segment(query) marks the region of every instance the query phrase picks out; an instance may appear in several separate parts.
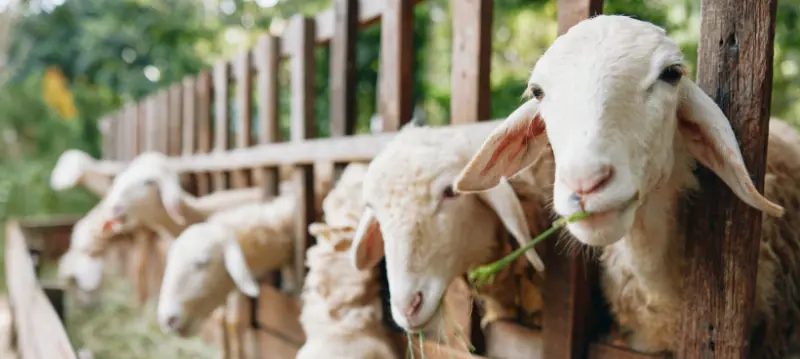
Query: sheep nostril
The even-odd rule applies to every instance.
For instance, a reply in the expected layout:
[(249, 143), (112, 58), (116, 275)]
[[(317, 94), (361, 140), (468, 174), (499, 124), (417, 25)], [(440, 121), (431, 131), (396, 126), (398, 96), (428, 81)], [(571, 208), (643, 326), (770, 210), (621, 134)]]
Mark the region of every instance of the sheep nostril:
[(417, 292), (412, 299), (405, 311), (405, 315), (408, 320), (416, 316), (419, 312), (422, 306), (423, 302), (423, 296), (421, 292)]
[(589, 176), (582, 176), (575, 178), (562, 177), (561, 180), (570, 190), (574, 191), (570, 198), (573, 201), (580, 201), (584, 197), (603, 188), (612, 178), (615, 172), (613, 167), (610, 165), (604, 165), (591, 172), (593, 172), (593, 174)]
[(168, 317), (166, 323), (169, 328), (174, 330), (178, 323), (179, 318), (175, 315), (172, 315)]

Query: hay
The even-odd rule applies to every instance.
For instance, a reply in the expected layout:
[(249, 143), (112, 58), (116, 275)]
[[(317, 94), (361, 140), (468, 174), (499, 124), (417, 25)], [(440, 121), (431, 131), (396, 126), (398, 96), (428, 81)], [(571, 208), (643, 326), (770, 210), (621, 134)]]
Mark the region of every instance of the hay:
[(66, 329), (76, 351), (80, 352), (86, 350), (90, 351), (92, 359), (174, 359), (189, 358), (196, 359), (215, 358), (219, 356), (219, 350), (197, 337), (183, 339), (176, 336), (162, 333), (155, 320), (156, 299), (152, 299), (143, 307), (138, 307), (130, 283), (122, 278), (114, 278), (104, 283), (101, 304), (92, 310), (81, 310), (70, 297), (66, 298)]

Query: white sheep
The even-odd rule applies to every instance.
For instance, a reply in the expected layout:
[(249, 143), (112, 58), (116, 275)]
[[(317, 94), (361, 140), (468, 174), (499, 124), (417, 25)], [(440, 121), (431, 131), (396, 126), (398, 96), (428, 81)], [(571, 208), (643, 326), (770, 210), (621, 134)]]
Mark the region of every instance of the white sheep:
[(334, 359), (382, 359), (399, 358), (392, 347), (388, 332), (382, 322), (383, 317), (380, 294), (380, 285), (375, 267), (363, 271), (355, 269), (350, 262), (348, 251), (355, 231), (353, 227), (337, 227), (322, 223), (314, 223), (308, 229), (317, 239), (317, 243), (307, 250), (307, 264), (309, 268), (302, 297), (303, 303), (300, 322), (306, 336), (306, 341), (296, 355), (297, 359), (329, 358)]
[(58, 191), (66, 190), (74, 187), (79, 184), (85, 187), (97, 196), (103, 197), (108, 191), (112, 181), (110, 177), (96, 171), (97, 161), (86, 153), (80, 150), (74, 149), (70, 149), (63, 152), (59, 157), (50, 177), (50, 185), (53, 190)]
[[(60, 258), (58, 271), (59, 277), (63, 279), (75, 289), (75, 293), (81, 304), (87, 306), (95, 303), (102, 279), (103, 269), (103, 247), (98, 245), (99, 239), (107, 240), (110, 235), (103, 233), (101, 228), (106, 219), (102, 213), (103, 207), (99, 204), (94, 207), (82, 218), (77, 221), (72, 229), (69, 250)], [(131, 222), (122, 227), (120, 233), (126, 233), (136, 226), (136, 222)]]
[(291, 194), (279, 196), (269, 202), (245, 205), (218, 212), (204, 222), (191, 225), (176, 238), (168, 250), (165, 270), (158, 302), (158, 320), (163, 330), (184, 336), (193, 334), (203, 319), (215, 308), (224, 302), (229, 292), (236, 288), (248, 296), (256, 297), (260, 291), (256, 279), (269, 271), (279, 269), (288, 265), (292, 258), (295, 230), (295, 218), (297, 207), (297, 197)]
[(380, 285), (375, 268), (356, 270), (351, 264), (348, 252), (361, 214), (364, 208), (361, 191), (367, 164), (351, 163), (345, 168), (336, 184), (322, 202), (326, 223), (311, 223), (309, 230), (318, 242), (307, 250), (307, 265), (309, 269), (302, 294), (303, 306), (299, 318), (307, 340), (296, 355), (296, 359), (332, 358), (368, 358), (379, 359), (398, 358), (392, 347), (388, 334), (382, 323), (383, 316), (379, 290)]
[(155, 152), (146, 152), (135, 158), (122, 173), (116, 177), (108, 194), (104, 201), (109, 209), (110, 215), (105, 227), (112, 232), (127, 220), (135, 219), (156, 231), (165, 238), (175, 238), (190, 224), (202, 222), (215, 212), (245, 204), (261, 202), (264, 198), (265, 192), (258, 188), (235, 189), (209, 195), (199, 199), (182, 190), (177, 173), (169, 168), (169, 162), (165, 155)]
[[(385, 254), (393, 320), (408, 332), (422, 331), (435, 337), (442, 323), (441, 303), (446, 290), (455, 279), (464, 275), (468, 269), (498, 259), (505, 254), (501, 240), (508, 229), (520, 244), (530, 242), (528, 221), (521, 200), (510, 183), (506, 182), (492, 190), (475, 195), (456, 195), (451, 184), (480, 144), (458, 128), (434, 128), (406, 125), (399, 132), (370, 163), (363, 186), (363, 198), (367, 206), (360, 220), (351, 250), (354, 266), (359, 269), (373, 268)], [(528, 251), (528, 259), (539, 272), (543, 270), (543, 264), (535, 251)], [(530, 190), (527, 201), (536, 202), (533, 208), (542, 206), (547, 199)], [(532, 174), (525, 181), (536, 183), (538, 177)], [(539, 189), (539, 194), (547, 192)]]
[[(646, 353), (676, 350), (680, 335), (680, 310), (684, 294), (684, 233), (677, 224), (679, 198), (699, 185), (692, 172), (696, 160), (714, 172), (744, 203), (767, 214), (763, 219), (753, 325), (764, 325), (764, 340), (753, 346), (766, 348), (752, 357), (783, 357), (789, 332), (797, 317), (800, 303), (799, 278), (800, 221), (792, 219), (800, 209), (800, 142), (796, 131), (781, 121), (770, 121), (765, 197), (757, 192), (744, 164), (735, 136), (721, 109), (687, 75), (681, 50), (664, 30), (649, 23), (622, 16), (599, 16), (580, 22), (555, 41), (535, 65), (528, 83), (530, 98), (493, 131), (456, 182), (456, 191), (467, 192), (489, 190), (503, 178), (526, 168), (549, 140), (555, 160), (553, 199), (555, 212), (564, 217), (583, 210), (593, 213), (590, 217), (568, 225), (568, 231), (583, 244), (605, 248), (602, 257), (602, 286), (615, 319), (623, 330), (631, 332), (627, 339), (632, 348)], [(786, 206), (790, 211), (782, 218)]]

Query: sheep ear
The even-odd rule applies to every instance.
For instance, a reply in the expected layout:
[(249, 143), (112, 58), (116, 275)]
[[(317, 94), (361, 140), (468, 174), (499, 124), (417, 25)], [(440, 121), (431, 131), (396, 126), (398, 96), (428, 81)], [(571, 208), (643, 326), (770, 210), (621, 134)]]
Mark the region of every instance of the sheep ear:
[(367, 206), (358, 224), (350, 250), (351, 261), (356, 269), (361, 270), (372, 268), (378, 264), (384, 255), (384, 243), (380, 231), (379, 224), (374, 215), (374, 211)]
[(455, 181), (454, 186), (455, 191), (463, 193), (484, 191), (496, 186), (502, 177), (510, 177), (534, 163), (541, 153), (543, 145), (547, 144), (545, 133), (545, 125), (539, 113), (539, 100), (533, 99), (525, 103), (514, 111), (503, 123), (493, 130)]
[[(516, 193), (506, 178), (499, 179), (499, 185), (487, 191), (478, 193), (481, 199), (487, 203), (495, 212), (498, 216), (507, 230), (512, 234), (521, 246), (525, 245), (532, 241), (529, 231), (528, 224), (522, 206)], [(527, 259), (537, 271), (544, 272), (544, 264), (541, 258), (535, 250), (536, 249), (532, 249), (525, 252)]]
[(182, 216), (181, 211), (182, 189), (177, 178), (172, 178), (171, 176), (168, 178), (161, 178), (157, 181), (159, 188), (160, 195), (162, 203), (167, 213), (177, 224), (182, 225), (186, 223), (185, 218)]
[(256, 298), (259, 294), (259, 285), (248, 268), (244, 254), (238, 242), (234, 240), (229, 240), (225, 243), (224, 252), (224, 264), (227, 271), (240, 291), (249, 297)]
[(692, 81), (685, 78), (680, 81), (681, 91), (681, 101), (678, 108), (678, 129), (685, 140), (689, 150), (697, 159), (701, 163), (712, 171), (731, 188), (735, 195), (750, 206), (773, 216), (780, 217), (784, 213), (784, 208), (763, 197), (756, 189), (745, 166), (736, 138), (727, 118), (715, 102)]
[(54, 168), (51, 173), (50, 182), (51, 188), (56, 191), (62, 191), (76, 186), (86, 171), (87, 159), (88, 156), (77, 150), (68, 150), (60, 155)]

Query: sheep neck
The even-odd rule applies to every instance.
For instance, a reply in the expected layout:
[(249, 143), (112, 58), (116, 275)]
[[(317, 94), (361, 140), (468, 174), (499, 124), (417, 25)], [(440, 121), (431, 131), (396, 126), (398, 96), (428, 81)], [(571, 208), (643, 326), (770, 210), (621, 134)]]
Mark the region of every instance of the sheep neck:
[(180, 212), (186, 222), (183, 225), (176, 223), (165, 211), (163, 215), (164, 220), (154, 224), (153, 227), (158, 229), (161, 234), (167, 234), (173, 238), (177, 238), (183, 230), (190, 225), (202, 222), (206, 220), (207, 216), (198, 210), (193, 206), (192, 199), (189, 195), (184, 194), (180, 202)]
[[(606, 249), (602, 258), (606, 274), (619, 280), (630, 275), (632, 280), (654, 298), (670, 303), (681, 300), (682, 294), (682, 272), (684, 265), (684, 258), (685, 237), (677, 220), (680, 214), (678, 205), (683, 191), (696, 187), (696, 180), (691, 171), (695, 159), (676, 140), (676, 166), (668, 180), (647, 195), (637, 212), (632, 228), (624, 238)], [(618, 290), (623, 290), (626, 285), (621, 282)]]
[(89, 191), (102, 198), (107, 194), (112, 184), (112, 179), (100, 173), (92, 171), (87, 171), (82, 178), (82, 185), (88, 189)]

